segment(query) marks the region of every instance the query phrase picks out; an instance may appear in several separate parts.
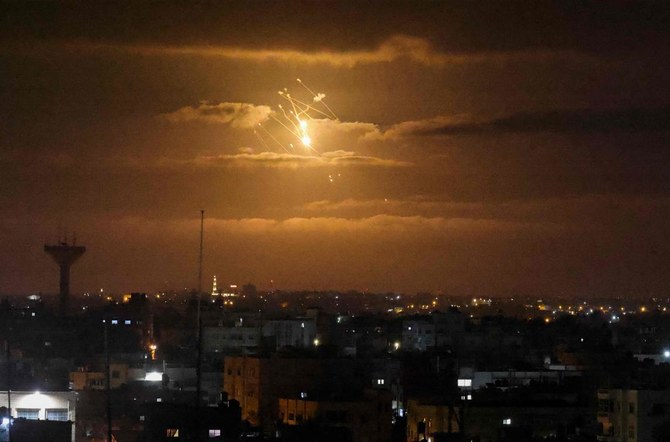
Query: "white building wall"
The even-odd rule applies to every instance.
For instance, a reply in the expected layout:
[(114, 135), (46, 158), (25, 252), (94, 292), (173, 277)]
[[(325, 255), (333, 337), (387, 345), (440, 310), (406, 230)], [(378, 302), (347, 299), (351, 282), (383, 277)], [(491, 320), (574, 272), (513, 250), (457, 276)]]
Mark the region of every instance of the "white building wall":
[[(76, 392), (39, 392), (11, 391), (11, 398), (5, 391), (0, 393), (0, 407), (5, 407), (9, 408), (9, 403), (11, 399), (11, 414), (15, 419), (18, 415), (18, 410), (33, 409), (38, 410), (38, 419), (43, 420), (47, 420), (47, 409), (54, 409), (67, 410), (68, 421), (76, 422)], [(72, 427), (72, 442), (75, 442), (75, 424)]]
[(277, 349), (290, 346), (294, 347), (305, 348), (313, 346), (316, 335), (316, 324), (314, 319), (310, 318), (296, 318), (298, 319), (275, 320), (271, 320), (265, 323), (263, 327), (263, 336), (268, 337), (275, 337)]
[(210, 352), (223, 351), (227, 349), (238, 349), (251, 348), (259, 346), (259, 331), (258, 327), (207, 327), (203, 328), (203, 347), (206, 352)]

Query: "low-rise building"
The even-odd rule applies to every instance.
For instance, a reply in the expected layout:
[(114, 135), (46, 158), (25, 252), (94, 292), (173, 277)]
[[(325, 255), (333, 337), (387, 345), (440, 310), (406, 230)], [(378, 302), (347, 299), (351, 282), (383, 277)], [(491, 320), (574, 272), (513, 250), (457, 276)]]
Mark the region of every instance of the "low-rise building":
[(597, 392), (598, 402), (598, 431), (597, 440), (603, 442), (655, 442), (663, 439), (658, 438), (670, 434), (670, 390), (605, 389)]
[[(75, 371), (69, 373), (70, 389), (77, 391), (84, 390), (104, 390), (106, 387), (106, 379), (104, 370), (89, 369), (88, 367), (80, 367)], [(129, 366), (125, 363), (112, 363), (109, 368), (110, 372), (110, 388), (115, 389), (120, 387), (129, 381)]]
[(167, 404), (159, 403), (147, 404), (143, 410), (144, 427), (141, 440), (148, 442), (159, 442), (175, 440), (215, 440), (219, 441), (230, 440), (238, 440), (240, 429), (240, 413), (239, 404), (235, 401), (228, 401), (216, 407), (207, 407), (197, 408), (181, 404)]
[(203, 327), (203, 350), (206, 352), (242, 352), (251, 350), (259, 347), (260, 343), (261, 330), (257, 327), (235, 326), (229, 327), (222, 326), (218, 327)]
[(460, 432), (460, 415), (461, 411), (459, 408), (441, 401), (419, 400), (421, 399), (414, 398), (407, 400), (407, 408), (406, 412), (407, 420), (407, 431), (408, 441), (427, 440), (434, 439), (435, 433), (446, 433), (448, 434)]
[[(41, 392), (11, 391), (10, 395), (6, 394), (0, 395), (0, 407), (5, 407), (10, 410), (11, 415), (14, 419), (37, 420), (44, 420), (62, 422), (76, 422), (76, 392)], [(71, 442), (75, 441), (74, 425), (70, 428), (71, 438)]]
[(327, 390), (349, 391), (354, 385), (354, 361), (350, 359), (326, 358), (275, 354), (271, 356), (226, 356), (224, 360), (223, 389), (231, 399), (237, 400), (240, 404), (243, 420), (247, 420), (252, 425), (261, 427), (266, 433), (272, 430), (278, 417), (277, 401), (278, 397), (300, 397), (301, 393), (306, 394)]
[(305, 318), (280, 319), (270, 320), (263, 324), (262, 333), (264, 337), (272, 337), (275, 341), (275, 349), (279, 350), (286, 347), (307, 348), (314, 347), (316, 343), (315, 341), (317, 333), (316, 326), (316, 322), (314, 318), (303, 317)]
[(392, 394), (388, 391), (376, 389), (366, 389), (361, 397), (342, 398), (338, 399), (333, 398), (283, 397), (278, 399), (279, 420), (286, 426), (298, 426), (308, 423), (312, 425), (339, 428), (346, 428), (351, 436), (352, 442), (385, 442), (390, 440), (392, 427), (392, 412), (391, 408)]
[(581, 371), (571, 370), (514, 370), (514, 369), (495, 371), (479, 371), (469, 367), (460, 367), (459, 372), (458, 385), (461, 390), (467, 390), (471, 391), (493, 386), (498, 387), (507, 387), (528, 386), (532, 383), (560, 382), (567, 378), (574, 378), (582, 375)]
[(465, 329), (466, 319), (463, 314), (457, 311), (449, 311), (444, 313), (438, 312), (434, 312), (429, 315), (414, 317), (403, 321), (402, 338), (402, 348), (407, 351), (425, 351), (431, 348), (449, 347), (455, 346)]

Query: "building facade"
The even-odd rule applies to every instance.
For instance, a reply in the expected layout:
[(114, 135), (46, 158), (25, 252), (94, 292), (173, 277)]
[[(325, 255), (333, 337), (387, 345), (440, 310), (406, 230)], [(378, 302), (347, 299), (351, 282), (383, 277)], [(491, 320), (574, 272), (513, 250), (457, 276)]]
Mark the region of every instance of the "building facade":
[[(76, 392), (38, 392), (12, 391), (9, 395), (4, 391), (0, 396), (0, 407), (5, 407), (9, 409), (13, 419), (39, 420), (43, 420), (63, 422), (76, 422)], [(72, 426), (71, 433), (71, 441), (75, 442), (74, 426)]]
[(460, 336), (465, 330), (466, 319), (463, 314), (457, 311), (450, 311), (445, 313), (435, 312), (429, 315), (408, 319), (403, 321), (402, 337), (402, 348), (407, 351), (425, 351), (430, 348), (449, 347), (453, 347), (458, 343)]
[(601, 442), (655, 442), (663, 440), (670, 434), (670, 390), (603, 389), (598, 391), (598, 434), (597, 439)]
[(343, 400), (299, 398), (278, 398), (278, 405), (279, 418), (284, 425), (291, 426), (296, 426), (305, 424), (320, 425), (327, 427), (346, 428), (351, 435), (352, 442), (385, 442), (390, 440), (392, 425), (392, 413), (391, 406), (392, 396), (389, 391), (374, 389), (366, 389), (362, 397)]
[(274, 354), (268, 357), (255, 355), (247, 356), (226, 356), (224, 360), (223, 389), (230, 399), (240, 402), (242, 419), (247, 421), (252, 425), (261, 427), (266, 432), (272, 431), (279, 416), (277, 405), (279, 397), (312, 397), (316, 392), (331, 391), (343, 391), (352, 386), (354, 374), (354, 362), (349, 359), (309, 357)]

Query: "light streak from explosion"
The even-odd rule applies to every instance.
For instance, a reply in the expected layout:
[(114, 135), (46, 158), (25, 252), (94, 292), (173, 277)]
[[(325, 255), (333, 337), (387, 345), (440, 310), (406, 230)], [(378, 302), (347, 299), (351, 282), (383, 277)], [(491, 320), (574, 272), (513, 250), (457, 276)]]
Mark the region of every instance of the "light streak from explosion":
[[(328, 105), (324, 102), (325, 94), (314, 92), (298, 78), (297, 81), (311, 96), (311, 104), (290, 94), (287, 87), (277, 93), (289, 103), (285, 107), (281, 104), (278, 105), (279, 112), (276, 112), (271, 115), (271, 119), (277, 123), (299, 141), (305, 149), (311, 150), (318, 154), (312, 145), (313, 141), (309, 131), (309, 122), (316, 119), (338, 119), (336, 115)], [(258, 124), (259, 127), (274, 143), (279, 144), (284, 151), (290, 152), (288, 148), (262, 124)], [(269, 148), (268, 144), (259, 132), (254, 131), (266, 148)], [(288, 147), (295, 152), (295, 148), (292, 143), (288, 143)]]

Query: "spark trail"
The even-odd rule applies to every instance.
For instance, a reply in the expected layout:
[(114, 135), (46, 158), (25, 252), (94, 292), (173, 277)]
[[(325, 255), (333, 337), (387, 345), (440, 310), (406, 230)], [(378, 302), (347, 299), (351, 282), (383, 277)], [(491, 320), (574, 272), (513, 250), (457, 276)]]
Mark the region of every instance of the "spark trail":
[[(279, 127), (281, 132), (287, 133), (289, 138), (294, 140), (306, 150), (310, 150), (318, 155), (320, 154), (313, 146), (313, 141), (310, 131), (310, 122), (319, 119), (327, 119), (338, 120), (337, 116), (324, 100), (326, 94), (316, 93), (299, 79), (295, 79), (309, 95), (309, 98), (293, 96), (286, 87), (278, 93), (286, 102), (278, 105), (278, 111), (272, 113), (270, 117)], [(263, 124), (259, 124), (259, 131), (255, 132), (267, 149), (269, 145), (264, 138), (263, 134), (288, 153), (296, 152), (295, 146), (290, 142), (281, 143), (279, 134), (273, 135), (275, 131), (265, 127)]]

